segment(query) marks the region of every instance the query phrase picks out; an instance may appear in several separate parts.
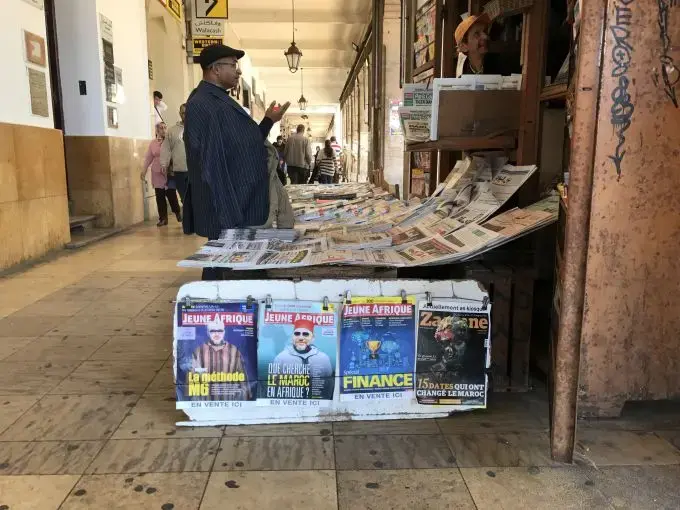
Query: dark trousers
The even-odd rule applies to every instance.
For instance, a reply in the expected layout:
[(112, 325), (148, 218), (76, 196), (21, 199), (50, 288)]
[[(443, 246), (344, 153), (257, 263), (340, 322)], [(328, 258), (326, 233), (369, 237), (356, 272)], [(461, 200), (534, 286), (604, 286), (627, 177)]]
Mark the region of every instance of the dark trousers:
[(170, 204), (171, 210), (176, 214), (180, 214), (180, 207), (175, 189), (169, 189), (155, 188), (155, 196), (160, 220), (168, 220), (168, 215), (166, 199)]
[(279, 179), (284, 186), (287, 184), (286, 174), (284, 170), (282, 168), (278, 168), (277, 170), (277, 174)]
[(180, 200), (184, 203), (187, 188), (188, 184), (188, 172), (175, 172), (175, 178), (177, 190)]
[(307, 170), (305, 168), (288, 165), (288, 174), (292, 185), (293, 184), (302, 184), (306, 183), (305, 178)]
[(263, 280), (267, 279), (267, 275), (266, 270), (249, 270), (235, 271), (229, 268), (211, 268), (209, 267), (202, 270), (202, 281), (242, 280)]

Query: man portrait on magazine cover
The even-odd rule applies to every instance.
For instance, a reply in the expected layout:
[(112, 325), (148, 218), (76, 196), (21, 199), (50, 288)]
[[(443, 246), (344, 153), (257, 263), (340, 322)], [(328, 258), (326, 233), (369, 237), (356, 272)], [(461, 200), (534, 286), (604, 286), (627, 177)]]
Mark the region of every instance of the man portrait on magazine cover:
[(250, 400), (252, 396), (243, 358), (238, 348), (225, 340), (225, 324), (219, 319), (206, 324), (209, 340), (196, 348), (192, 355), (192, 371), (196, 373), (219, 374), (226, 374), (235, 380), (226, 382), (220, 381), (210, 383), (210, 395), (206, 397), (192, 397), (197, 400), (235, 401)]
[(313, 345), (314, 339), (314, 324), (311, 320), (299, 319), (293, 325), (293, 332), (291, 336), (291, 343), (284, 348), (274, 359), (274, 363), (285, 365), (309, 365), (311, 377), (319, 381), (323, 381), (324, 387), (323, 398), (332, 398), (334, 383), (334, 368), (331, 363), (329, 356)]

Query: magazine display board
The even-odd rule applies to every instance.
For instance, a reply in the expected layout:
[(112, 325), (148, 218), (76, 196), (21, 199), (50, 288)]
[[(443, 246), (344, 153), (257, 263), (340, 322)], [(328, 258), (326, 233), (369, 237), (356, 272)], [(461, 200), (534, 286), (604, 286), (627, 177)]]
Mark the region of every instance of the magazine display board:
[(490, 355), (490, 307), (487, 294), (476, 281), (369, 280), (273, 281), (238, 281), (196, 282), (183, 285), (178, 292), (174, 323), (174, 369), (178, 406), (190, 419), (177, 425), (195, 426), (444, 417), (450, 413), (486, 407)]

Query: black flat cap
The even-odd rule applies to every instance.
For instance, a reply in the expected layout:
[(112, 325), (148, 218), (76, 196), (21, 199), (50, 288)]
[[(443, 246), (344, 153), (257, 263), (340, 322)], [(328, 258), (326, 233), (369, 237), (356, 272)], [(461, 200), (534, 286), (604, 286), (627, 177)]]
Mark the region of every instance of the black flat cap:
[(222, 44), (217, 44), (208, 46), (202, 50), (199, 57), (199, 61), (202, 69), (206, 69), (217, 60), (228, 57), (233, 57), (240, 59), (245, 55), (244, 51), (235, 49)]

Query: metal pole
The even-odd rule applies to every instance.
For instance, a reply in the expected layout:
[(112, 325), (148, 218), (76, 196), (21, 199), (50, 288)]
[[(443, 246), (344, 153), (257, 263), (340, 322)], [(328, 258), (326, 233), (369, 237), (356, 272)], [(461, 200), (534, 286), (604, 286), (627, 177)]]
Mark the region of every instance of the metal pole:
[(556, 354), (554, 380), (553, 426), (551, 430), (551, 451), (553, 459), (560, 462), (572, 462), (575, 439), (581, 339), (592, 194), (592, 189), (601, 75), (601, 58), (605, 26), (607, 0), (582, 0), (582, 8), (577, 67), (575, 73), (576, 82), (570, 172), (569, 192), (562, 278), (562, 297)]

